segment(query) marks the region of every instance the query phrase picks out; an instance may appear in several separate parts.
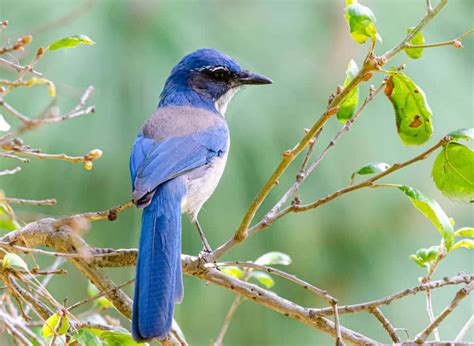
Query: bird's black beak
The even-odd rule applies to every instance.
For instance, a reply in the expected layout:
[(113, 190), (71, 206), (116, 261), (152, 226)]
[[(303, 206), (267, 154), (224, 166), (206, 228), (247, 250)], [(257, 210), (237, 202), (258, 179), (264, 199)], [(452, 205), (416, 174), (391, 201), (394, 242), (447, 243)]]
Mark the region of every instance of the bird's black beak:
[(244, 71), (240, 72), (238, 76), (238, 80), (239, 84), (244, 85), (255, 85), (272, 84), (273, 82), (272, 80), (260, 74), (249, 72), (251, 71)]

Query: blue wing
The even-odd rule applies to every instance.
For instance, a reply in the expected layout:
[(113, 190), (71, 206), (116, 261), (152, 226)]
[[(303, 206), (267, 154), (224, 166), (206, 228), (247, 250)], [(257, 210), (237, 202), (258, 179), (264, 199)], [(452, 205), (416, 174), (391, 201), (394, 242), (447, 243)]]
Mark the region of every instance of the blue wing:
[(133, 190), (134, 199), (139, 207), (145, 207), (149, 202), (154, 192), (158, 186), (173, 178), (191, 170), (209, 163), (214, 157), (219, 156), (226, 152), (228, 140), (228, 131), (226, 127), (222, 126), (213, 128), (187, 136), (177, 137), (170, 137), (159, 142), (153, 140), (142, 135), (138, 136), (134, 144), (130, 160), (130, 168)]

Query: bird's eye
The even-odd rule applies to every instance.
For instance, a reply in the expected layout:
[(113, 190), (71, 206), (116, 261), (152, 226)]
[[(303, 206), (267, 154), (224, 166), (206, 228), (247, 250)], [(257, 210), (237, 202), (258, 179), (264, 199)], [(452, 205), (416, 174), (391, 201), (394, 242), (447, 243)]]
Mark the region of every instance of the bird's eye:
[(206, 71), (207, 73), (213, 80), (221, 82), (222, 81), (226, 81), (230, 78), (231, 74), (231, 73), (227, 68), (223, 67), (214, 67), (216, 68), (209, 69)]

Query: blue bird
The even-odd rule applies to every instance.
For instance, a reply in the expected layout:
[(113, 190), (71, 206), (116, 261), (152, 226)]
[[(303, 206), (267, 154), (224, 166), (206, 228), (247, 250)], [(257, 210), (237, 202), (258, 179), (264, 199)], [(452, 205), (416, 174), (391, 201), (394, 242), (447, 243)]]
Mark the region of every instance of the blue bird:
[(261, 75), (244, 70), (234, 59), (214, 49), (200, 49), (184, 57), (173, 69), (164, 86), (157, 109), (145, 123), (133, 146), (130, 159), (130, 168), (134, 202), (138, 208), (143, 208), (138, 257), (136, 269), (132, 324), (132, 333), (135, 340), (144, 341), (153, 338), (164, 338), (170, 331), (173, 318), (174, 304), (182, 301), (183, 291), (180, 256), (181, 252), (181, 213), (188, 214), (200, 233), (206, 251), (211, 251), (197, 220), (200, 209), (214, 191), (224, 170), (229, 148), (229, 130), (224, 116), (229, 102), (242, 85), (253, 84), (271, 84), (271, 80)]

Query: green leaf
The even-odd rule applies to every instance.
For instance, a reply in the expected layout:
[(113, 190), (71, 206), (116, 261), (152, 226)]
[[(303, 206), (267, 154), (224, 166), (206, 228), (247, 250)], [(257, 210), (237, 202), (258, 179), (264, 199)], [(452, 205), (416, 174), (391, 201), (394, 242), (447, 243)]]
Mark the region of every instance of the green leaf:
[(470, 140), (474, 139), (474, 128), (464, 128), (462, 129), (456, 130), (449, 133), (447, 134), (453, 139), (461, 139)]
[(46, 48), (52, 51), (65, 48), (73, 48), (80, 44), (93, 45), (96, 43), (86, 35), (75, 35), (67, 37), (66, 37), (54, 42)]
[(12, 253), (8, 253), (3, 257), (2, 264), (3, 268), (17, 269), (21, 269), (27, 271), (28, 271), (28, 269), (27, 265), (24, 261), (19, 255)]
[(451, 250), (455, 250), (455, 249), (463, 247), (463, 248), (472, 249), (474, 248), (474, 240), (470, 239), (462, 239), (454, 244)]
[(433, 246), (429, 248), (428, 249), (424, 248), (417, 250), (415, 254), (409, 257), (419, 265), (423, 267), (428, 267), (429, 262), (433, 261), (436, 259), (439, 252), (439, 246)]
[[(340, 108), (337, 114), (337, 118), (342, 122), (346, 122), (347, 120), (351, 119), (357, 108), (359, 101), (359, 86), (355, 87), (345, 98), (343, 102), (341, 103)], [(347, 67), (346, 74), (346, 78), (342, 87), (346, 87), (352, 80), (356, 76), (359, 71), (358, 67), (354, 60), (351, 59)]]
[[(56, 330), (58, 335), (62, 335), (66, 333), (68, 330), (70, 326), (69, 320), (67, 316), (68, 315), (63, 316), (62, 319), (61, 319), (59, 314), (55, 313), (47, 319), (43, 325), (42, 330), (42, 335), (45, 337), (53, 336)], [(57, 327), (58, 325), (60, 320), (61, 320), (61, 324), (58, 329)]]
[(408, 196), (415, 207), (429, 219), (436, 227), (442, 236), (444, 240), (446, 248), (450, 250), (454, 240), (454, 232), (453, 227), (448, 217), (443, 210), (436, 201), (426, 196), (419, 191), (411, 187), (407, 186), (401, 186), (397, 187)]
[(474, 151), (463, 145), (455, 142), (451, 142), (445, 145), (435, 160), (432, 171), (432, 177), (438, 189), (446, 196), (453, 200), (460, 202), (474, 202)]
[(255, 262), (256, 264), (261, 265), (269, 266), (274, 265), (287, 265), (291, 264), (292, 261), (289, 255), (286, 254), (281, 252), (273, 251), (275, 252), (270, 252), (263, 255), (258, 258)]
[(252, 271), (250, 275), (250, 278), (256, 279), (259, 282), (267, 288), (269, 288), (268, 289), (273, 287), (275, 283), (272, 277), (266, 273), (265, 272), (257, 271)]
[(396, 117), (396, 127), (401, 140), (406, 145), (420, 145), (428, 141), (433, 132), (432, 121), (432, 112), (429, 106), (424, 93), (422, 89), (415, 84), (408, 76), (400, 72), (391, 72), (389, 78), (386, 83), (385, 90), (385, 94), (389, 99), (393, 106)]
[(147, 345), (144, 343), (137, 343), (132, 337), (130, 333), (124, 331), (118, 330), (112, 331), (103, 331), (99, 337), (104, 341), (106, 346), (128, 346)]
[(474, 237), (474, 228), (470, 227), (465, 227), (458, 229), (454, 234), (455, 237), (461, 237), (459, 236), (468, 237)]
[(367, 164), (360, 168), (351, 175), (351, 179), (353, 183), (354, 180), (356, 175), (365, 175), (384, 172), (385, 171), (389, 168), (392, 167), (388, 164), (383, 162), (373, 162)]
[(221, 268), (221, 271), (226, 274), (234, 277), (238, 279), (242, 278), (243, 274), (243, 271), (239, 268), (235, 266), (226, 266)]
[(13, 219), (0, 207), (0, 230), (12, 231), (18, 228), (17, 227), (17, 226)]
[[(405, 48), (404, 50), (407, 55), (413, 59), (418, 59), (422, 56), (423, 48)], [(422, 45), (425, 43), (425, 39), (421, 31), (418, 31), (414, 36), (409, 42), (409, 44), (414, 45)], [(409, 34), (413, 31), (414, 27), (412, 27), (407, 29), (407, 34)]]
[(100, 346), (104, 345), (104, 342), (96, 335), (90, 331), (85, 328), (83, 328), (73, 333), (71, 337), (71, 341), (76, 341), (79, 345), (90, 346)]
[(369, 38), (373, 40), (377, 39), (381, 40), (380, 36), (377, 33), (376, 24), (375, 26), (376, 21), (375, 17), (372, 11), (367, 7), (359, 4), (357, 0), (346, 1), (346, 11), (345, 18), (349, 26), (352, 38), (358, 43), (362, 44), (366, 42)]
[[(99, 306), (97, 307), (105, 309), (108, 308), (113, 307), (113, 305), (106, 297), (102, 296), (94, 300), (94, 305)], [(87, 288), (87, 292), (90, 298), (96, 295), (100, 292), (95, 285), (90, 282), (89, 283)]]

